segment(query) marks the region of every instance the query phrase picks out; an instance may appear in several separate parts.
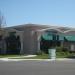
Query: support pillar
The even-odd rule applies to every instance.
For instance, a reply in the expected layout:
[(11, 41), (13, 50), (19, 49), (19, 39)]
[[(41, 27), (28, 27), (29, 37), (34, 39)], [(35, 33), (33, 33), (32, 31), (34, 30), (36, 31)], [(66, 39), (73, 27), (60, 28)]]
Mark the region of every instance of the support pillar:
[(40, 34), (37, 38), (37, 49), (38, 49), (37, 51), (39, 54), (40, 50)]

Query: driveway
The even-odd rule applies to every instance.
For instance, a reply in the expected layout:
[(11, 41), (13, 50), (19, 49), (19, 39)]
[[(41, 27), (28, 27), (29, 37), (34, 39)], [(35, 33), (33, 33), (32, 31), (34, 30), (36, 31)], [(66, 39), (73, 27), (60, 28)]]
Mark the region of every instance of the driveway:
[(33, 60), (35, 61), (29, 60), (25, 60), (27, 61), (8, 61), (10, 62), (6, 61), (6, 62), (4, 61), (0, 61), (0, 75), (75, 75), (75, 60), (73, 61), (37, 61)]

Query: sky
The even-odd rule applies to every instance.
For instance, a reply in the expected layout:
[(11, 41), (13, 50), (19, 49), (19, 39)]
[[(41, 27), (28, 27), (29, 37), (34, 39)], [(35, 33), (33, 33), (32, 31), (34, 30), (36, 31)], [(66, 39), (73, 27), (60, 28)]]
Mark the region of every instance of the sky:
[(42, 24), (46, 25), (44, 24), (51, 25), (64, 26), (71, 27), (75, 27), (75, 0), (0, 0), (0, 10), (3, 16), (4, 16), (4, 20), (6, 20), (6, 25), (9, 26), (13, 26), (18, 25), (31, 23), (34, 24), (40, 24), (44, 25)]

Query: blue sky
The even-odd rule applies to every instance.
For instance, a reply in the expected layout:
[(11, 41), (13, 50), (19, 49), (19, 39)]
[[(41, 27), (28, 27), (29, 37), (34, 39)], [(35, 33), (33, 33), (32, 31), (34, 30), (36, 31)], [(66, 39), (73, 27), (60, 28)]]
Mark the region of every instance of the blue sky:
[(60, 26), (75, 27), (75, 0), (0, 0), (0, 9), (2, 13), (5, 17), (5, 18), (7, 25), (7, 26), (11, 26), (23, 24), (29, 23), (40, 24), (56, 25)]

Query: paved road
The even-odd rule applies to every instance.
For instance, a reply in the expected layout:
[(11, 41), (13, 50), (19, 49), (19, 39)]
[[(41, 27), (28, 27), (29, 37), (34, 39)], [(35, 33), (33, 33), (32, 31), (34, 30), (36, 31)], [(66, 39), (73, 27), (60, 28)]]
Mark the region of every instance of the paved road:
[(75, 75), (75, 61), (54, 61), (56, 62), (52, 61), (14, 61), (10, 62), (12, 61), (8, 62), (0, 61), (0, 75)]

